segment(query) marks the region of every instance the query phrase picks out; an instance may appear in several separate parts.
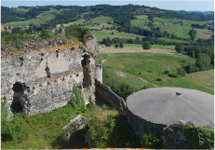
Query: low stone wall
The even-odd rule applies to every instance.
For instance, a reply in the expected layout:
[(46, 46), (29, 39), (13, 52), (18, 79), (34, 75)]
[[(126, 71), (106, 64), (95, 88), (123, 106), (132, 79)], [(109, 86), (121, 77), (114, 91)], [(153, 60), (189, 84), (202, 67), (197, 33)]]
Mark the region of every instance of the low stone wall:
[(108, 105), (115, 108), (119, 111), (125, 113), (126, 108), (126, 104), (123, 98), (120, 97), (111, 90), (110, 87), (106, 86), (107, 85), (102, 84), (98, 81), (96, 80), (95, 82), (96, 90), (95, 94), (96, 98), (97, 98)]
[(150, 134), (150, 133), (152, 134), (161, 135), (161, 132), (166, 125), (162, 124), (159, 124), (153, 123), (142, 118), (137, 116), (131, 112), (127, 107), (126, 109), (126, 113), (127, 119), (132, 129), (139, 138), (141, 138), (143, 134)]

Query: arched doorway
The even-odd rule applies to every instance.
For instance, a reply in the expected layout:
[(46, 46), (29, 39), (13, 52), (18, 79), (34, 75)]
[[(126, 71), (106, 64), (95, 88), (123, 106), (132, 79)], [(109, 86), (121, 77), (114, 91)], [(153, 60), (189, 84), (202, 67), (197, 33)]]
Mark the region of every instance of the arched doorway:
[(24, 99), (24, 90), (26, 89), (26, 85), (25, 84), (20, 82), (16, 82), (13, 86), (13, 88), (12, 88), (14, 92), (13, 99), (11, 106), (11, 111), (14, 113), (22, 112), (23, 111)]

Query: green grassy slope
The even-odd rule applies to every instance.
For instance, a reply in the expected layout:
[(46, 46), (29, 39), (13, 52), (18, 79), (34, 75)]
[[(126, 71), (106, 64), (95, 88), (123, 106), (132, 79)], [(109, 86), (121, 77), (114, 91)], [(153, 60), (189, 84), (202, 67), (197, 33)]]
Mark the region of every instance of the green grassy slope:
[[(150, 87), (154, 87), (158, 86), (159, 87), (164, 86), (179, 87), (196, 89), (207, 92), (213, 94), (213, 91), (209, 89), (188, 80), (180, 77), (174, 78), (170, 77), (162, 73), (166, 70), (169, 70), (170, 73), (177, 74), (177, 68), (180, 68), (182, 64), (193, 63), (195, 62), (195, 60), (186, 56), (176, 55), (155, 54), (153, 53), (132, 53), (127, 54), (100, 54), (96, 62), (102, 64), (105, 68), (108, 75), (113, 77), (117, 79), (118, 81), (126, 83), (131, 85), (137, 88), (141, 88), (145, 85)], [(158, 78), (161, 78), (162, 81), (157, 81)], [(102, 63), (103, 60), (103, 64)]]

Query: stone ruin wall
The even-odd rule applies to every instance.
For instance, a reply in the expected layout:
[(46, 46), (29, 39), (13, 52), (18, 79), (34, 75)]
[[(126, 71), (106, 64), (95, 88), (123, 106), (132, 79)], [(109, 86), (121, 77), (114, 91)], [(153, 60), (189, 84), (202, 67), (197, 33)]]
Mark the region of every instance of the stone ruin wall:
[(96, 89), (95, 94), (96, 98), (101, 101), (108, 105), (109, 106), (115, 108), (119, 111), (123, 113), (127, 112), (126, 111), (126, 104), (123, 98), (120, 97), (111, 90), (108, 86), (101, 83), (96, 78), (95, 83)]
[(73, 93), (73, 86), (75, 85), (81, 88), (85, 103), (88, 104), (90, 95), (93, 100), (95, 99), (94, 91), (95, 93), (95, 58), (97, 54), (97, 42), (95, 36), (92, 34), (85, 39), (85, 45), (77, 42), (57, 40), (49, 40), (25, 42), (23, 43), (24, 47), (20, 50), (13, 48), (1, 48), (1, 96), (6, 99), (6, 105), (8, 109), (8, 116), (12, 117), (11, 107), (15, 105), (20, 105), (25, 113), (29, 115), (34, 115), (34, 114), (47, 112), (59, 107), (66, 105)]

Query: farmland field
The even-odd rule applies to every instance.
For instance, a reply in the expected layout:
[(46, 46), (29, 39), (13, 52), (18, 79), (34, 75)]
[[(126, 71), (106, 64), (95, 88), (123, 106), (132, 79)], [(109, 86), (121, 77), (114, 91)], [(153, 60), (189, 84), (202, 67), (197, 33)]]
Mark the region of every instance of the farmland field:
[(176, 39), (162, 38), (158, 38), (159, 40), (163, 40), (167, 42), (171, 42), (182, 43), (189, 43), (189, 41), (178, 40)]
[(212, 70), (197, 72), (188, 74), (184, 77), (183, 78), (183, 79), (194, 83), (209, 89), (214, 91), (214, 69), (210, 69)]
[[(175, 45), (151, 45), (151, 48), (147, 51), (151, 51), (150, 52), (154, 49), (152, 48), (165, 49), (167, 50), (167, 49), (171, 50), (175, 50)], [(129, 44), (125, 43), (124, 46), (127, 47), (125, 46), (132, 47), (142, 47), (142, 45), (140, 44)]]
[(131, 25), (133, 26), (142, 27), (140, 28), (151, 30), (149, 29), (151, 28), (147, 27), (149, 20), (137, 19), (133, 20), (131, 20)]
[(207, 39), (211, 37), (213, 33), (212, 31), (203, 29), (195, 29), (197, 33), (196, 36), (195, 40), (197, 40), (199, 38), (203, 39)]
[[(135, 39), (136, 37), (140, 37), (142, 39), (143, 36), (139, 36), (139, 35), (132, 34), (121, 32), (119, 32), (115, 30), (103, 30), (101, 31), (92, 31), (95, 35), (97, 39), (97, 41), (101, 41), (103, 38), (110, 37), (110, 39), (117, 37), (122, 38), (126, 38), (126, 39), (130, 38)], [(114, 34), (111, 33), (113, 32)]]
[(24, 21), (18, 21), (7, 23), (1, 25), (3, 26), (19, 26), (30, 25), (28, 24), (33, 23), (42, 24), (47, 23), (47, 22), (55, 17), (55, 15), (51, 13), (45, 13), (47, 12), (43, 13), (39, 15), (38, 15), (36, 19), (32, 19)]
[[(162, 49), (160, 46), (161, 45), (152, 45), (153, 47), (148, 50), (143, 50), (142, 46), (137, 44), (125, 44), (125, 47), (123, 48), (115, 48), (114, 46), (108, 47), (103, 46), (99, 46), (99, 53), (136, 53), (140, 52), (143, 53), (141, 52), (148, 53), (157, 53), (166, 54), (170, 54), (174, 55), (177, 54), (175, 50), (171, 49), (170, 48), (172, 47), (167, 47), (170, 49), (165, 49), (165, 47), (164, 45)], [(133, 46), (134, 45), (136, 46)]]

